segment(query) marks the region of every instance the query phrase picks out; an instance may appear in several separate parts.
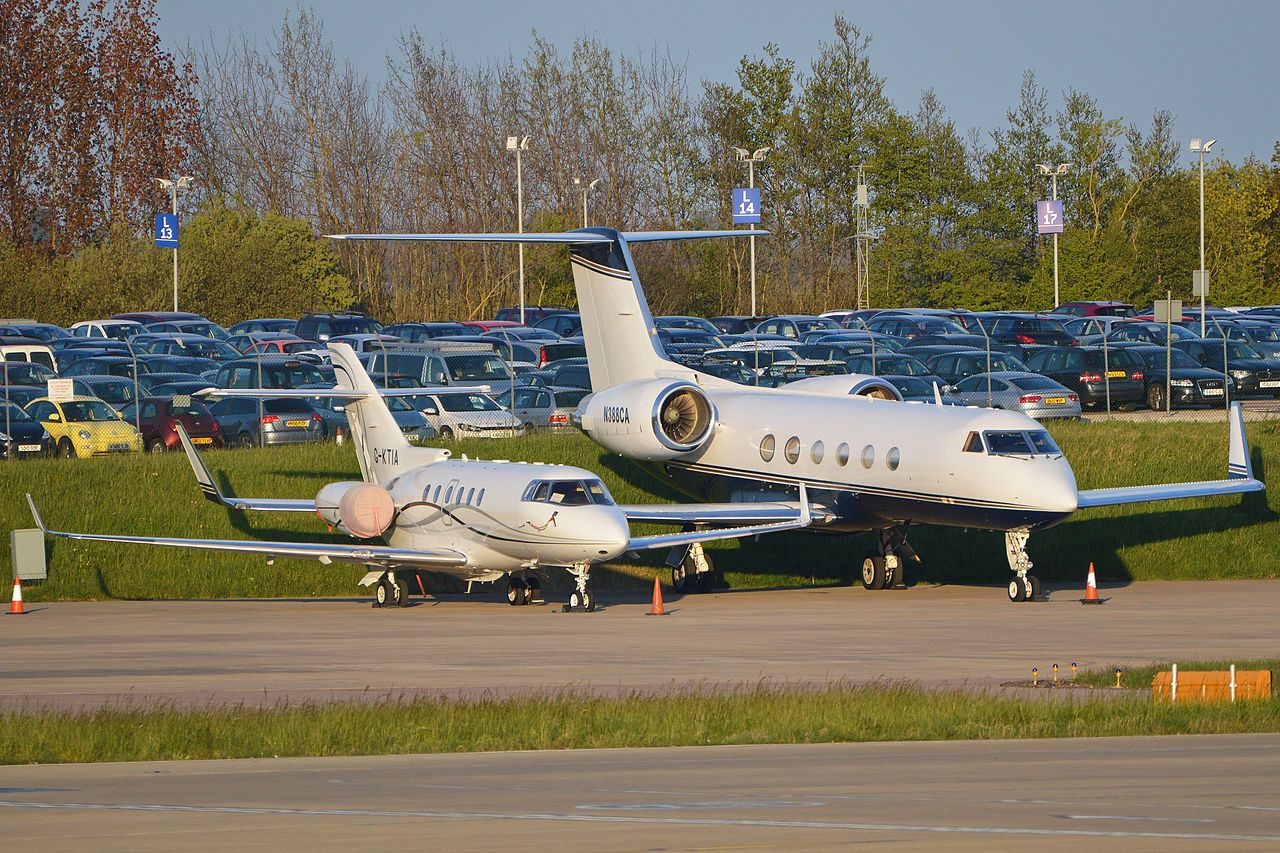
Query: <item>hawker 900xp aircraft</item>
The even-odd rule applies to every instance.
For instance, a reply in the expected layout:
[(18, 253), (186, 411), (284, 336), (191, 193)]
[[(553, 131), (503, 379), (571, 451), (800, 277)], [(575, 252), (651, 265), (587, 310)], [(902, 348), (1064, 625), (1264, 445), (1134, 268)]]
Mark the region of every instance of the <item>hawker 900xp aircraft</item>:
[[(508, 576), (507, 600), (513, 604), (528, 604), (538, 586), (536, 571), (551, 567), (565, 568), (577, 582), (566, 609), (592, 611), (596, 604), (587, 584), (591, 567), (631, 551), (686, 546), (692, 543), (794, 529), (809, 525), (813, 519), (804, 489), (797, 502), (742, 506), (617, 506), (598, 476), (584, 469), (561, 465), (452, 459), (449, 450), (410, 446), (383, 400), (383, 395), (422, 393), (422, 389), (378, 389), (348, 344), (329, 344), (339, 387), (331, 391), (307, 390), (306, 395), (343, 398), (363, 481), (326, 484), (314, 499), (228, 497), (222, 494), (188, 437), (178, 429), (200, 486), (210, 500), (240, 510), (314, 513), (333, 527), (359, 540), (385, 539), (389, 544), (343, 544), (191, 539), (60, 532), (48, 530), (30, 495), (28, 501), (37, 525), (48, 535), (82, 540), (135, 543), (358, 564), (369, 568), (361, 585), (376, 584), (376, 605), (408, 603), (407, 573), (419, 570), (445, 572), (469, 581), (492, 582)], [(632, 537), (627, 519), (631, 512), (646, 520), (685, 522), (686, 515), (701, 524), (741, 524), (749, 526)], [(209, 389), (208, 396), (296, 396), (296, 390)]]
[[(775, 388), (742, 386), (672, 362), (662, 349), (629, 247), (642, 242), (750, 235), (748, 231), (623, 233), (607, 228), (589, 228), (565, 233), (334, 235), (340, 239), (556, 243), (569, 248), (594, 394), (583, 400), (574, 419), (601, 446), (652, 467), (688, 494), (709, 501), (745, 501), (784, 497), (801, 486), (836, 517), (822, 529), (833, 532), (876, 531), (879, 545), (860, 561), (863, 585), (873, 590), (903, 583), (903, 557), (918, 559), (906, 541), (910, 525), (931, 524), (1004, 531), (1008, 561), (1015, 574), (1007, 589), (1012, 601), (1034, 600), (1039, 591), (1026, 548), (1030, 532), (1060, 523), (1078, 509), (1097, 506), (1260, 491), (1265, 484), (1253, 477), (1238, 403), (1229, 413), (1230, 438), (1227, 480), (1080, 491), (1068, 462), (1040, 423), (1018, 412), (903, 402), (891, 384), (871, 375), (818, 376)], [(697, 558), (701, 546), (692, 542), (686, 548)]]

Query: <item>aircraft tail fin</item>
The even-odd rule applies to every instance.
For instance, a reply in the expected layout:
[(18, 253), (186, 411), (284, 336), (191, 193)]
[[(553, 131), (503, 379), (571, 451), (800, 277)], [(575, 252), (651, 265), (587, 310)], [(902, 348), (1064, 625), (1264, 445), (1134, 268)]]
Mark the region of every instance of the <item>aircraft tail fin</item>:
[(424, 234), (350, 234), (328, 235), (335, 239), (464, 242), (516, 242), (561, 244), (569, 246), (593, 391), (598, 391), (627, 382), (690, 372), (669, 360), (656, 334), (655, 325), (628, 246), (633, 243), (766, 235), (762, 230), (620, 232), (612, 229), (595, 227), (562, 233)]
[(329, 343), (329, 349), (339, 388), (362, 392), (364, 396), (348, 401), (344, 406), (363, 479), (367, 482), (386, 483), (410, 466), (440, 461), (451, 456), (448, 450), (414, 447), (408, 442), (378, 389), (351, 347), (344, 343)]

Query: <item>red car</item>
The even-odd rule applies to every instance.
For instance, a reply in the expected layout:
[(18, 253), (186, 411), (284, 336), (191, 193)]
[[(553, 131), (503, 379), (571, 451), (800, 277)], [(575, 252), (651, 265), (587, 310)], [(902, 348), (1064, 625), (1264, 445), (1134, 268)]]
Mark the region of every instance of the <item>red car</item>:
[(295, 339), (285, 340), (277, 340), (259, 341), (242, 351), (246, 355), (253, 355), (258, 353), (269, 354), (290, 354), (307, 351), (324, 349), (324, 345), (314, 341)]
[(462, 325), (486, 331), (491, 331), (497, 329), (523, 326), (523, 324), (517, 322), (501, 320), (469, 320), (465, 321), (460, 321)]
[(1133, 305), (1128, 303), (1111, 301), (1077, 301), (1075, 302), (1068, 302), (1058, 306), (1048, 313), (1067, 315), (1077, 317), (1107, 316), (1118, 317), (1134, 317), (1137, 313)]
[(136, 412), (136, 404), (130, 403), (122, 412), (123, 420), (131, 424), (140, 424), (144, 448), (149, 452), (160, 452), (178, 448), (181, 444), (174, 425), (180, 421), (195, 445), (220, 448), (225, 445), (223, 435), (217, 422), (209, 410), (204, 404), (185, 395), (176, 395), (172, 398), (160, 397), (147, 397), (140, 401), (141, 408), (140, 419)]

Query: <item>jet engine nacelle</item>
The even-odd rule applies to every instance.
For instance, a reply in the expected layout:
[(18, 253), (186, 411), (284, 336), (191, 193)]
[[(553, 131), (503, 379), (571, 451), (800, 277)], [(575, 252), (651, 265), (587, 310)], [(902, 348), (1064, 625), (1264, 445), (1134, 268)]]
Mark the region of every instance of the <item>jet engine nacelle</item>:
[(882, 377), (860, 374), (840, 374), (836, 375), (813, 377), (792, 382), (783, 387), (789, 390), (834, 396), (857, 396), (896, 401), (902, 401), (901, 392), (891, 383)]
[(578, 423), (595, 441), (608, 449), (634, 459), (657, 461), (669, 460), (699, 449), (710, 440), (717, 421), (716, 409), (702, 388), (685, 380), (655, 379), (628, 383), (610, 388), (589, 397), (577, 416)]
[(339, 482), (329, 484), (322, 488), (316, 498), (316, 514), (328, 524), (354, 537), (364, 539), (380, 536), (390, 527), (395, 515), (394, 501), (387, 489), (375, 483), (355, 482)]

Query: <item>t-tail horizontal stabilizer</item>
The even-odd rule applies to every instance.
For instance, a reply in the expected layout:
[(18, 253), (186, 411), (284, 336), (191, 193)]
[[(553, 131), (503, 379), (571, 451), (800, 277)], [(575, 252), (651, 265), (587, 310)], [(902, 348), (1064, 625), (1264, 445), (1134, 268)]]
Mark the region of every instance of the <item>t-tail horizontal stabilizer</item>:
[(207, 500), (239, 510), (256, 510), (286, 512), (316, 512), (315, 500), (296, 499), (250, 498), (227, 497), (220, 490), (207, 466), (180, 422), (175, 422), (176, 430), (200, 488)]
[(1245, 434), (1242, 408), (1238, 402), (1232, 404), (1228, 414), (1229, 440), (1228, 477), (1224, 480), (1089, 490), (1079, 491), (1078, 508), (1084, 508), (1208, 496), (1242, 494), (1265, 490), (1265, 484), (1254, 477)]

